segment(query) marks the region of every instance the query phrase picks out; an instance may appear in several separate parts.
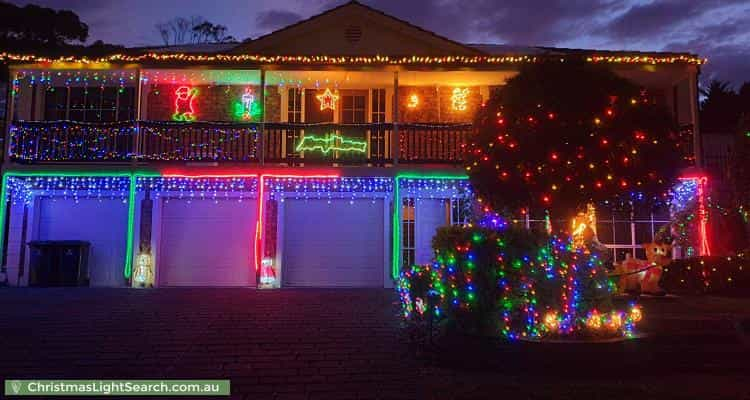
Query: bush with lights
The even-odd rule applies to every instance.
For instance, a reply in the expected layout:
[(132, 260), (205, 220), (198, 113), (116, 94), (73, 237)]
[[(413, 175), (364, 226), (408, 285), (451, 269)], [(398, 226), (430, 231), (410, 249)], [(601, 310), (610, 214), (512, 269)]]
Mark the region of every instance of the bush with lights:
[(501, 223), (493, 227), (477, 226), (441, 228), (433, 240), (436, 257), (434, 264), (408, 268), (401, 274), (398, 284), (404, 318), (415, 327), (429, 320), (458, 332), (516, 339), (539, 340), (565, 338), (583, 339), (631, 336), (636, 322), (641, 318), (640, 309), (634, 305), (626, 312), (616, 310), (612, 302), (613, 286), (609, 281), (600, 256), (582, 248), (574, 248), (571, 240), (548, 237)]
[(662, 288), (671, 293), (693, 295), (709, 294), (716, 295), (750, 295), (750, 258), (745, 251), (732, 256), (711, 256), (690, 258), (672, 261), (668, 266), (664, 267), (659, 284)]

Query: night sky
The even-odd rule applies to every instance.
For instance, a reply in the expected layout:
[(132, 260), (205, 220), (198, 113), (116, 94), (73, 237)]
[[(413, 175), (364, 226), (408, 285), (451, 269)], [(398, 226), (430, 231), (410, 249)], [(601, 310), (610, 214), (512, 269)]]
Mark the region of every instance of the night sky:
[[(426, 0), (376, 0), (362, 2), (457, 41), (621, 50), (668, 51), (689, 51), (710, 59), (703, 71), (702, 80), (717, 78), (738, 84), (750, 78), (750, 0), (666, 0), (656, 1), (620, 0), (480, 0), (476, 1)], [(72, 9), (90, 26), (90, 41), (97, 40), (129, 46), (160, 45), (162, 40), (153, 25), (176, 16), (201, 16), (212, 22), (228, 26), (230, 34), (240, 39), (259, 36), (293, 22), (319, 13), (343, 2), (326, 0), (40, 0), (31, 2), (48, 7)], [(30, 3), (25, 1), (14, 1), (18, 4)]]

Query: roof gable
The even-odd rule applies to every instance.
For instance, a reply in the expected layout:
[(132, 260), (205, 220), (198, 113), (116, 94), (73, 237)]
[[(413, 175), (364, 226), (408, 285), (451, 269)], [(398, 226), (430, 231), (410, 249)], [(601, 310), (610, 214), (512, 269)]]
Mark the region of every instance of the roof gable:
[(244, 43), (236, 47), (232, 52), (273, 55), (321, 55), (344, 56), (374, 55), (395, 56), (437, 56), (482, 54), (481, 51), (443, 37), (359, 3), (353, 1), (276, 31), (248, 43)]

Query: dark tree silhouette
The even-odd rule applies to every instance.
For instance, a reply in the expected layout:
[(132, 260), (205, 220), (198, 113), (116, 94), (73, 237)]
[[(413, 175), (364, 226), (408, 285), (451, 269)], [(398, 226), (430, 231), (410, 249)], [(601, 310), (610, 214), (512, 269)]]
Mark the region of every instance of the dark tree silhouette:
[(525, 66), (499, 90), (478, 114), (476, 124), (479, 133), (468, 150), (467, 170), (479, 196), (486, 205), (498, 212), (516, 213), (520, 208), (547, 209), (557, 217), (567, 217), (589, 202), (613, 201), (628, 202), (631, 198), (652, 199), (666, 193), (680, 169), (689, 162), (689, 138), (681, 135), (672, 117), (665, 108), (654, 103), (648, 93), (604, 67), (588, 63), (561, 62), (545, 62)]
[[(728, 82), (712, 80), (707, 87), (701, 89), (701, 95), (705, 97), (700, 106), (700, 127), (702, 132), (711, 133), (733, 133), (737, 128), (742, 108), (739, 95), (730, 87)], [(744, 96), (748, 98), (748, 92), (750, 88), (745, 88), (745, 92)]]
[[(29, 53), (45, 56), (75, 55), (96, 57), (126, 51), (123, 46), (108, 44), (99, 40), (88, 46), (82, 44), (88, 37), (88, 27), (74, 12), (67, 10), (57, 10), (31, 5), (21, 7), (5, 2), (0, 2), (0, 50), (12, 52)], [(6, 82), (8, 78), (7, 64), (1, 63), (0, 68), (0, 81)]]
[(88, 37), (88, 26), (79, 19), (78, 15), (69, 10), (58, 10), (32, 5), (21, 7), (5, 2), (0, 2), (0, 38), (3, 48), (15, 50), (34, 47), (53, 48), (64, 46), (74, 42), (84, 42)]
[(236, 41), (234, 37), (227, 34), (227, 27), (223, 25), (211, 23), (204, 18), (198, 16), (194, 16), (189, 18), (181, 17), (176, 17), (168, 21), (162, 22), (155, 25), (165, 45), (195, 44), (200, 43), (224, 43)]

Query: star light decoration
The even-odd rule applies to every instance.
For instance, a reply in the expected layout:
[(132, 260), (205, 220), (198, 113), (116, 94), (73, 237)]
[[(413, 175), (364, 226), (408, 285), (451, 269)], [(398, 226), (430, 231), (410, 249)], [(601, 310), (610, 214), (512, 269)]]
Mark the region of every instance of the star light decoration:
[(319, 95), (316, 95), (316, 97), (320, 102), (320, 110), (322, 111), (327, 109), (336, 110), (336, 103), (339, 98), (339, 95), (332, 93), (330, 89), (326, 88), (323, 94)]

